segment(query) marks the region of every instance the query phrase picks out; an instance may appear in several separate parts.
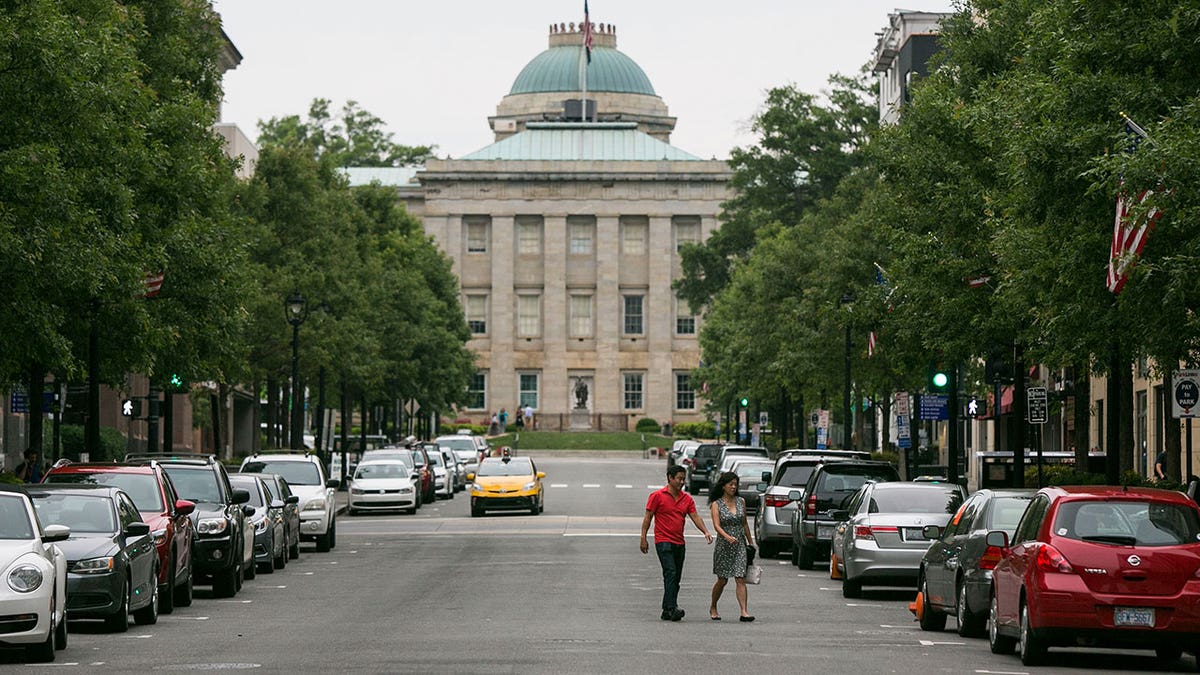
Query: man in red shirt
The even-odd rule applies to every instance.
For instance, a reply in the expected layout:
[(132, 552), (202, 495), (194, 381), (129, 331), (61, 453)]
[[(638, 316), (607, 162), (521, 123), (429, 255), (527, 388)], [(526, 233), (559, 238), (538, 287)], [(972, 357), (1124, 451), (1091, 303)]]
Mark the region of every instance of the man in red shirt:
[(684, 530), (685, 516), (690, 517), (695, 526), (702, 532), (710, 545), (714, 540), (698, 515), (693, 498), (682, 489), (685, 478), (685, 466), (673, 465), (667, 469), (667, 485), (649, 496), (641, 528), (640, 549), (644, 555), (649, 551), (647, 536), (650, 524), (654, 522), (655, 548), (663, 571), (664, 587), (661, 619), (679, 622), (686, 612), (676, 606), (685, 554)]

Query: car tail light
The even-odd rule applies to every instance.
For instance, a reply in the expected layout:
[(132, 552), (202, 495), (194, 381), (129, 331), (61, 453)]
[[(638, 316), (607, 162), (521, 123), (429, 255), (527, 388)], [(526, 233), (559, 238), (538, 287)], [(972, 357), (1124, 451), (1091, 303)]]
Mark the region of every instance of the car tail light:
[(807, 498), (806, 503), (806, 509), (805, 513), (809, 516), (815, 516), (817, 513), (817, 499), (814, 493)]
[(1045, 572), (1052, 572), (1070, 574), (1074, 573), (1074, 569), (1062, 554), (1055, 548), (1048, 544), (1043, 544), (1038, 550), (1036, 557), (1036, 564), (1039, 569)]
[(891, 533), (895, 534), (899, 531), (897, 527), (891, 526), (874, 526), (876, 527), (858, 525), (860, 526), (855, 526), (855, 539), (875, 540), (875, 533)]
[(681, 460), (681, 464), (689, 466), (692, 465), (692, 460), (689, 458), (684, 458)]
[(784, 507), (791, 503), (791, 500), (785, 495), (766, 495), (764, 498), (764, 503), (766, 507)]
[(988, 570), (993, 570), (1002, 557), (1002, 551), (999, 547), (989, 546), (982, 555), (978, 564), (979, 569)]

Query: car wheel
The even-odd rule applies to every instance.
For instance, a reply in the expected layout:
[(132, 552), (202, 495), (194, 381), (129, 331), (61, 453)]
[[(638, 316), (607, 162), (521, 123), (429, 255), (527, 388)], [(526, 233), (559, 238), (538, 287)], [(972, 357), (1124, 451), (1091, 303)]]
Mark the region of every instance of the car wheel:
[(853, 599), (862, 597), (862, 582), (858, 579), (852, 579), (847, 577), (843, 579), (842, 588), (842, 593), (844, 598)]
[(1029, 618), (1028, 603), (1023, 603), (1021, 607), (1021, 624), (1019, 652), (1023, 665), (1031, 666), (1040, 664), (1044, 657), (1047, 649), (1045, 641), (1035, 636)]
[(159, 590), (159, 613), (164, 614), (169, 614), (173, 613), (175, 603), (174, 600), (174, 590), (176, 583), (176, 552), (172, 548), (168, 561), (170, 568), (168, 572), (168, 581), (164, 588)]
[(298, 559), (300, 556), (300, 548), (299, 537), (297, 536), (294, 544), (290, 544), (288, 548), (288, 556), (292, 559)]
[(352, 517), (358, 515), (359, 511), (354, 508), (355, 507), (349, 506), (347, 508), (347, 514)]
[(276, 569), (282, 570), (286, 567), (288, 556), (287, 550), (285, 545), (281, 545), (278, 555), (273, 558), (272, 562), (272, 566)]
[[(53, 629), (48, 632), (45, 642), (25, 646), (26, 659), (32, 662), (46, 663), (55, 661), (57, 648), (56, 643), (57, 633), (57, 629)], [(50, 607), (50, 617), (52, 623), (56, 608), (56, 591), (52, 591)], [(62, 624), (65, 624), (65, 616)]]
[(336, 527), (336, 517), (331, 516), (331, 520), (329, 536), (329, 545), (330, 549), (336, 548), (337, 543), (336, 536), (337, 532)]
[(919, 624), (922, 630), (927, 631), (943, 631), (947, 620), (947, 615), (934, 609), (930, 601), (927, 579), (922, 575), (919, 587)]
[(121, 605), (114, 614), (104, 619), (105, 627), (111, 632), (127, 632), (129, 625), (129, 585), (127, 579), (120, 590), (122, 601)]
[(962, 637), (978, 637), (982, 632), (984, 618), (970, 611), (967, 596), (967, 589), (965, 580), (959, 579), (956, 604), (956, 615), (958, 627), (958, 634)]
[(990, 651), (995, 654), (1012, 654), (1016, 639), (1000, 634), (998, 624), (998, 612), (996, 595), (993, 589), (990, 601), (987, 625)]
[(256, 578), (258, 569), (255, 561), (252, 556), (248, 564), (243, 559), (243, 570), (244, 574), (243, 576), (244, 580), (252, 580)]
[(799, 550), (795, 557), (797, 566), (803, 570), (811, 570), (813, 567), (814, 554), (810, 547), (802, 545), (798, 545)]
[(329, 551), (331, 547), (330, 540), (330, 531), (329, 531), (316, 537), (316, 543), (317, 551), (323, 553)]
[(134, 612), (134, 619), (140, 625), (152, 625), (157, 623), (159, 612), (159, 598), (160, 596), (157, 581), (157, 569), (152, 578), (152, 595), (148, 605)]
[(791, 564), (795, 566), (799, 566), (799, 549), (798, 545), (793, 545), (791, 549), (790, 554)]
[(759, 545), (759, 549), (758, 554), (761, 559), (766, 559), (771, 558), (777, 555), (778, 551), (774, 543), (764, 542), (761, 537), (755, 537)]
[(478, 517), (482, 516), (484, 512), (482, 508), (473, 505), (471, 508), (471, 517)]
[(1175, 647), (1157, 647), (1155, 650), (1156, 658), (1164, 662), (1170, 662), (1178, 660), (1182, 657), (1183, 651), (1181, 648)]
[(183, 585), (174, 589), (174, 605), (180, 607), (187, 607), (192, 604), (193, 596), (194, 575), (189, 568), (188, 576)]
[(219, 598), (227, 598), (235, 596), (237, 591), (238, 585), (241, 575), (241, 570), (237, 565), (222, 573), (214, 576), (213, 583), (213, 596)]
[[(55, 628), (55, 650), (62, 650), (66, 648), (68, 643), (68, 629), (66, 616), (65, 613)], [(52, 617), (55, 608), (52, 604)], [(55, 598), (54, 602), (57, 602)]]

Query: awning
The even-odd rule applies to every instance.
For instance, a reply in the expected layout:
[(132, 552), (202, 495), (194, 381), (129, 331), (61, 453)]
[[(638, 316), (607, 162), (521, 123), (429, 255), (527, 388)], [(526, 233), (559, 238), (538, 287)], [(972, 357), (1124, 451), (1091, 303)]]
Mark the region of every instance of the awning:
[[(1013, 385), (1005, 385), (1002, 387), (1001, 406), (1001, 414), (1011, 414), (1012, 410), (1013, 390)], [(979, 416), (977, 419), (992, 419), (992, 413), (995, 409), (994, 400), (994, 391), (989, 391), (987, 395), (987, 414)]]

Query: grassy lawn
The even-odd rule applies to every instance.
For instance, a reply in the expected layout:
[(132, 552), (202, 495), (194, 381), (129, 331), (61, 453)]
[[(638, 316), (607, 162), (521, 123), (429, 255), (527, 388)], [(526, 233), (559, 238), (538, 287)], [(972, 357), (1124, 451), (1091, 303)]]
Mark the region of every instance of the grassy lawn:
[[(516, 445), (520, 450), (617, 450), (642, 451), (642, 434), (638, 432), (539, 432), (520, 432), (519, 442), (515, 440), (515, 434), (507, 434), (489, 439), (493, 448)], [(646, 433), (645, 438), (646, 447), (670, 447), (672, 439), (661, 435)]]

